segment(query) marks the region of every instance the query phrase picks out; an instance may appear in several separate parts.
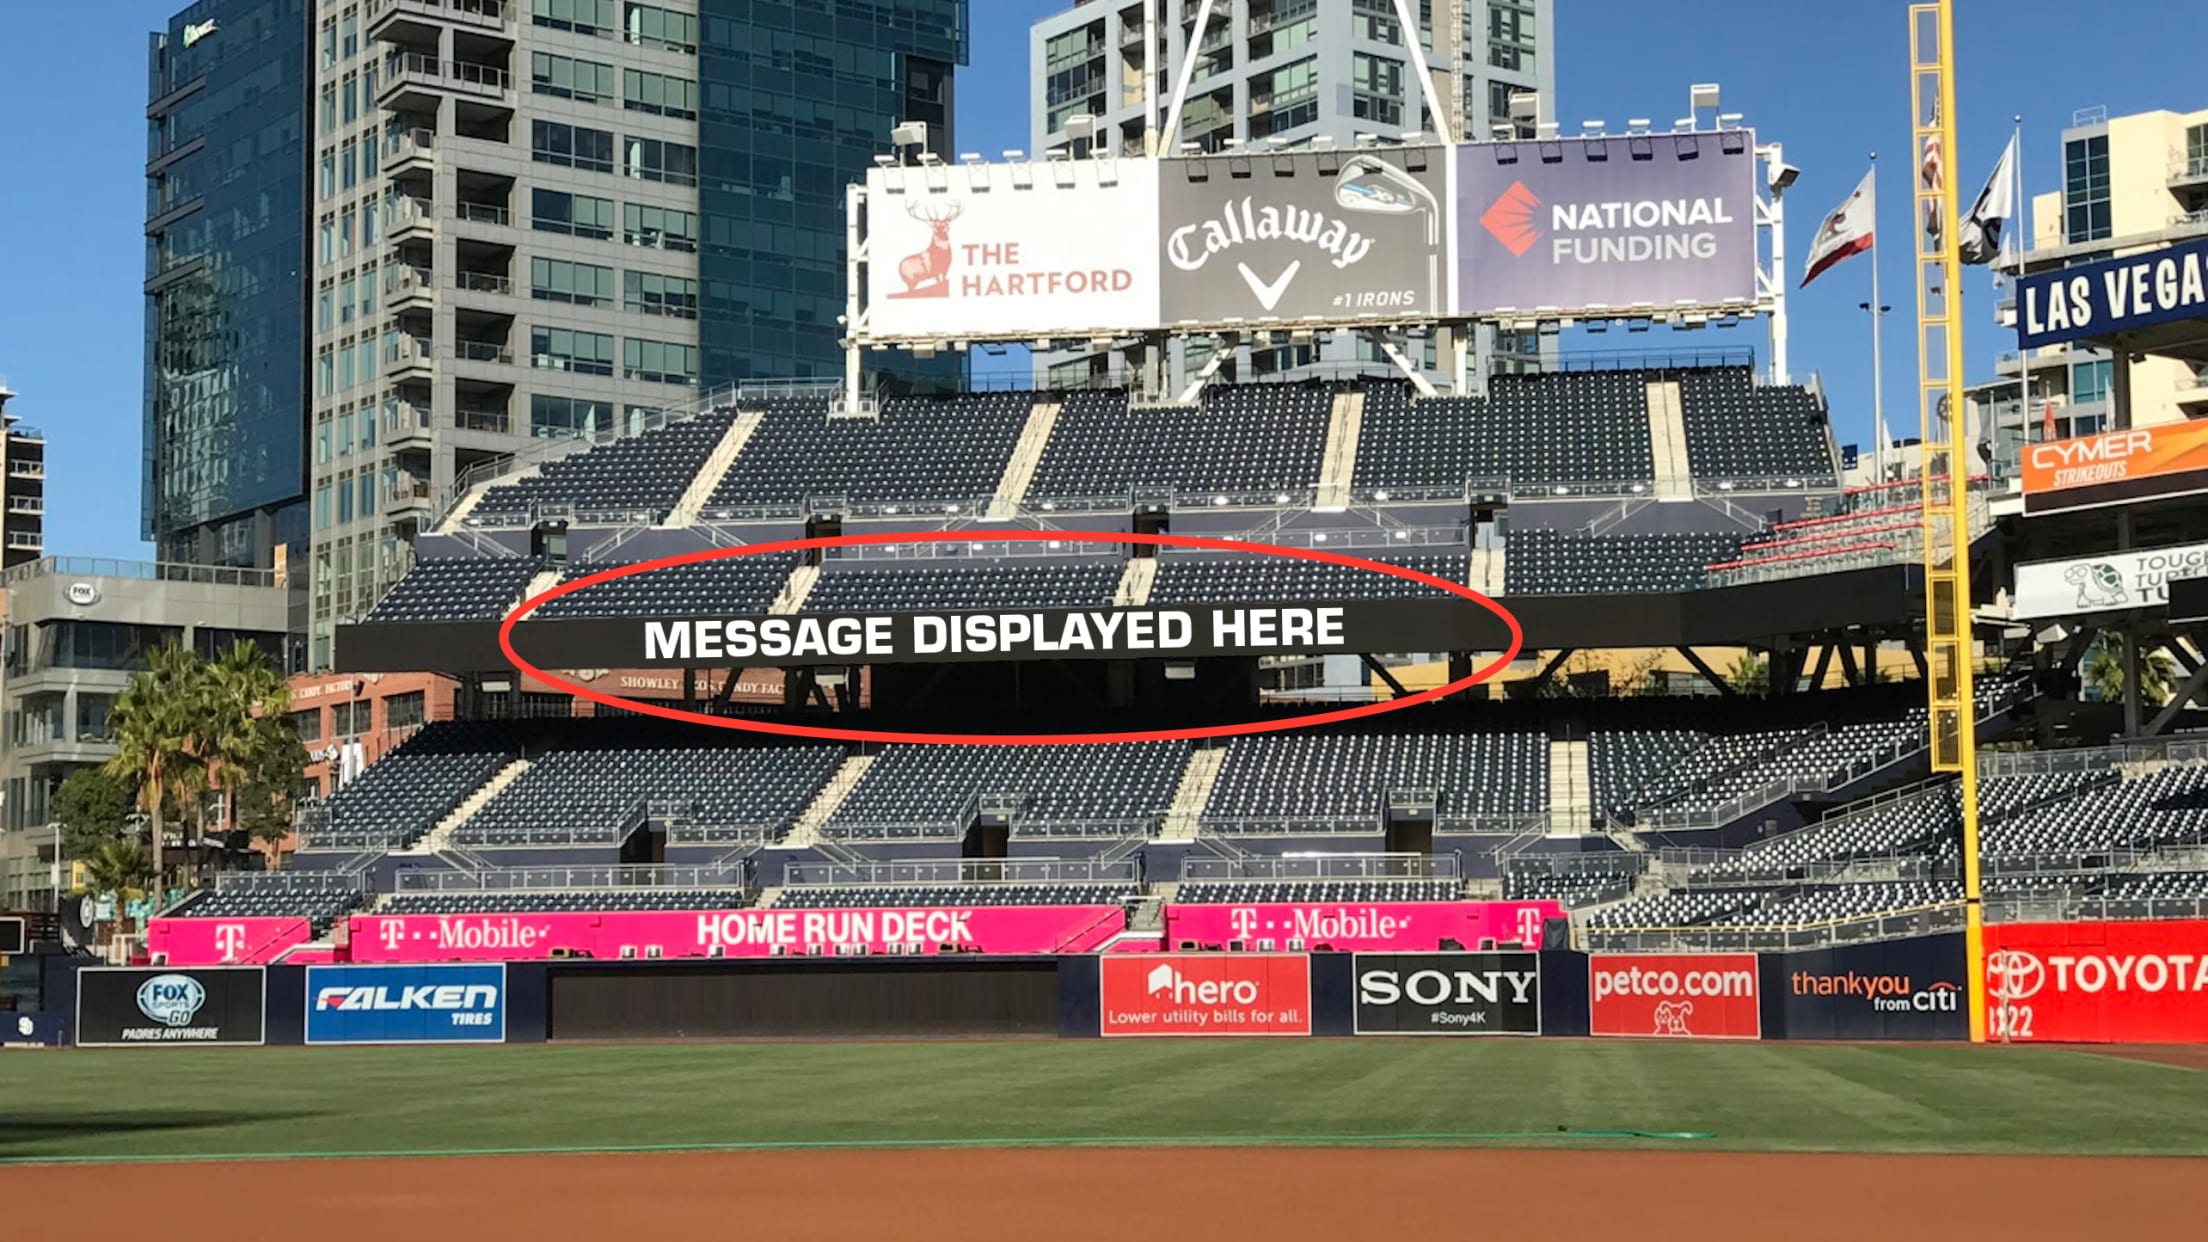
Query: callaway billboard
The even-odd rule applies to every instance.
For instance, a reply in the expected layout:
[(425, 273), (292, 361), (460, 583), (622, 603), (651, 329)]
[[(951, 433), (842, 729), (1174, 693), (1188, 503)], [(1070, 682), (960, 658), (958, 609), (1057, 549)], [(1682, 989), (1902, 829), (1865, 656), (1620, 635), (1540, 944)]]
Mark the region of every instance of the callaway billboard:
[(1458, 149), (1455, 212), (1459, 314), (1487, 316), (1508, 312), (1751, 306), (1757, 297), (1753, 135), (1739, 130), (1715, 133), (1466, 145)]
[(1091, 160), (1034, 164), (875, 169), (867, 177), (869, 216), (866, 337), (889, 339), (1019, 339), (1053, 328), (1070, 335), (1093, 330), (1109, 332), (1154, 324), (1159, 304), (1157, 257), (1158, 168), (1153, 161)]
[(2023, 488), (2026, 513), (2040, 513), (2109, 505), (2208, 488), (2208, 419), (2135, 428), (2027, 445), (2023, 455)]
[(1310, 1035), (1312, 1027), (1309, 957), (1250, 954), (1106, 954), (1099, 959), (1102, 1036)]
[(1674, 954), (1590, 955), (1590, 1033), (1599, 1036), (1646, 1036), (1756, 1039), (1761, 1035), (1757, 954)]
[(1356, 992), (1353, 1025), (1355, 1034), (1452, 1035), (1539, 1035), (1541, 1030), (1539, 955), (1533, 951), (1414, 954), (1356, 954), (1353, 961)]
[(260, 966), (171, 970), (156, 968), (88, 968), (77, 972), (76, 1042), (81, 1046), (256, 1045), (264, 1042), (265, 971)]
[(1989, 1037), (2012, 1041), (2194, 1043), (2208, 1041), (2208, 921), (2140, 921), (2049, 924), (1992, 924), (1985, 929)]
[(2018, 565), (2013, 603), (2014, 615), (2020, 619), (2060, 617), (2166, 605), (2170, 580), (2208, 574), (2208, 542), (2174, 547), (2113, 553), (2102, 556)]
[(1160, 176), (1159, 222), (1163, 253), (1160, 276), (1165, 322), (1170, 325), (1212, 325), (1267, 320), (1416, 319), (1445, 313), (1447, 169), (1437, 148), (1402, 148), (1379, 152), (1303, 152), (1166, 161)]
[(314, 966), (306, 971), (306, 1043), (419, 1043), (504, 1042), (505, 1032), (506, 974), (504, 964), (398, 966)]

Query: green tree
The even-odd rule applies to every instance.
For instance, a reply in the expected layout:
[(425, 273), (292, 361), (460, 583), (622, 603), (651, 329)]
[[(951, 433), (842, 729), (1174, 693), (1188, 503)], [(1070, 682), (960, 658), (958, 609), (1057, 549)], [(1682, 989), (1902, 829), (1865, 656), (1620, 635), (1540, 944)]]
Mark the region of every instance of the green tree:
[(1727, 674), (1727, 682), (1736, 693), (1749, 696), (1768, 696), (1771, 688), (1767, 661), (1751, 652), (1743, 651)]
[(104, 767), (111, 776), (134, 784), (139, 805), (148, 815), (152, 841), (150, 863), (157, 886), (166, 881), (166, 809), (172, 799), (188, 807), (197, 791), (205, 788), (200, 751), (208, 683), (207, 666), (196, 654), (173, 642), (151, 651), (147, 670), (135, 674), (110, 711), (110, 728), (119, 751)]
[(112, 895), (114, 908), (110, 927), (119, 928), (125, 916), (125, 910), (130, 900), (143, 895), (159, 874), (144, 848), (135, 843), (118, 840), (99, 845), (82, 860), (86, 879), (80, 895)]
[(289, 686), (260, 648), (240, 640), (210, 667), (206, 725), (205, 772), (209, 787), (227, 791), (231, 826), (246, 829), (257, 841), (279, 844), (289, 832), (291, 792), (307, 760), (289, 716)]
[(74, 772), (57, 787), (52, 798), (52, 815), (61, 826), (62, 850), (67, 857), (82, 859), (102, 844), (121, 840), (136, 801), (134, 785), (97, 766)]
[[(2123, 647), (2120, 639), (2105, 635), (2098, 637), (2086, 658), (2082, 680), (2094, 698), (2104, 702), (2122, 702), (2126, 688)], [(2164, 706), (2175, 693), (2180, 680), (2174, 660), (2165, 650), (2141, 651), (2139, 659), (2141, 702), (2156, 707)]]

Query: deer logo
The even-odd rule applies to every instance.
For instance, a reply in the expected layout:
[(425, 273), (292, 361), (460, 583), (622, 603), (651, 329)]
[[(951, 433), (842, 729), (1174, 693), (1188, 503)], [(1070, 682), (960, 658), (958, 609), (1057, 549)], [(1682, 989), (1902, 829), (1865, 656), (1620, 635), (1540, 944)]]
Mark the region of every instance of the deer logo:
[(891, 298), (944, 298), (950, 294), (949, 275), (952, 262), (950, 226), (963, 212), (963, 204), (953, 199), (930, 199), (918, 203), (908, 202), (905, 206), (906, 214), (930, 226), (931, 236), (927, 249), (906, 256), (898, 263), (898, 273), (905, 287), (902, 292), (890, 294)]

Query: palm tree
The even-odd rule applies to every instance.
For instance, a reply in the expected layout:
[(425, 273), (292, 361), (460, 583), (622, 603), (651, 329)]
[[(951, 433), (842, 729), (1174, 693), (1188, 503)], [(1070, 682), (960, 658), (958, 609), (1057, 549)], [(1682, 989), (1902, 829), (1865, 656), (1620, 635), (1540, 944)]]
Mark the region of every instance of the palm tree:
[[(2100, 702), (2121, 702), (2125, 694), (2126, 683), (2122, 643), (2105, 635), (2097, 639), (2087, 656), (2083, 672), (2084, 683)], [(2175, 663), (2167, 651), (2157, 650), (2141, 652), (2139, 660), (2141, 702), (2158, 707), (2166, 704), (2176, 691), (2179, 681)]]
[(119, 929), (128, 903), (134, 896), (142, 895), (148, 883), (156, 879), (158, 872), (143, 848), (134, 842), (112, 841), (100, 845), (82, 859), (86, 880), (81, 895), (113, 894), (114, 902), (113, 926)]
[[(287, 790), (306, 760), (288, 716), (289, 696), (287, 684), (260, 648), (240, 640), (209, 668), (206, 729), (207, 743), (203, 749), (207, 788), (228, 791), (228, 827), (241, 822), (239, 803), (248, 793), (262, 800), (275, 800), (277, 792)], [(255, 830), (265, 838), (265, 814), (255, 814)]]
[(110, 715), (110, 727), (119, 752), (105, 764), (109, 774), (135, 784), (139, 804), (149, 816), (152, 846), (150, 863), (157, 887), (166, 875), (164, 805), (172, 797), (186, 806), (192, 789), (201, 788), (198, 734), (202, 726), (206, 678), (204, 662), (184, 647), (172, 642), (149, 653), (147, 670), (137, 673), (117, 699)]

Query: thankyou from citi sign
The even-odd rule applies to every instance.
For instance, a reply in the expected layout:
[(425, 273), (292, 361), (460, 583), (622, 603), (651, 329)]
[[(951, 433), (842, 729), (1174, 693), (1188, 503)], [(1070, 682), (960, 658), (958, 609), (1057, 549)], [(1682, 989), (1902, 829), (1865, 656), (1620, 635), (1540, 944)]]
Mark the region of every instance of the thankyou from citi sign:
[(1100, 959), (1101, 1035), (1108, 1036), (1292, 1036), (1312, 1034), (1309, 958), (1299, 955), (1107, 954)]

